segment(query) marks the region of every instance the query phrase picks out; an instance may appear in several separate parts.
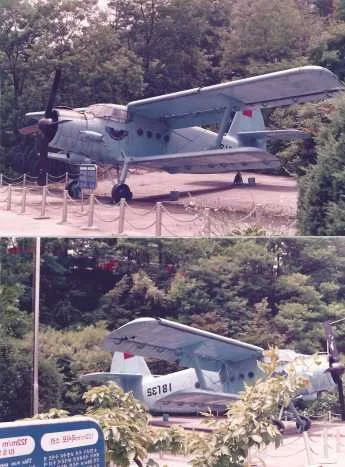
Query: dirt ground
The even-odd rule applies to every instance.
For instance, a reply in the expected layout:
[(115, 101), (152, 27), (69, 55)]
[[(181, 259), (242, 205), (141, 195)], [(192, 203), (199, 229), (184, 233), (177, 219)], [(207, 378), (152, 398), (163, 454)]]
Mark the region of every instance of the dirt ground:
[[(344, 423), (335, 422), (331, 423), (325, 422), (313, 422), (306, 438), (301, 434), (297, 434), (294, 422), (285, 422), (286, 430), (283, 436), (283, 444), (276, 450), (274, 446), (270, 446), (259, 452), (252, 450), (251, 455), (251, 465), (258, 467), (319, 467), (331, 465), (335, 467), (345, 467), (345, 427)], [(180, 456), (173, 456), (165, 453), (162, 455), (156, 455), (152, 456), (161, 466), (176, 467), (182, 467), (190, 465), (187, 458)], [(188, 429), (198, 429), (204, 426), (199, 417), (170, 417), (170, 424), (178, 424)]]
[[(237, 235), (260, 232), (260, 226), (266, 234), (281, 235), (294, 235), (297, 198), (297, 187), (294, 178), (269, 175), (245, 173), (243, 186), (232, 185), (233, 174), (194, 175), (186, 174), (172, 175), (162, 172), (136, 172), (130, 174), (127, 181), (134, 195), (133, 201), (125, 208), (123, 225), (119, 220), (120, 214), (120, 207), (111, 203), (110, 194), (113, 183), (110, 179), (100, 181), (95, 192), (95, 206), (93, 219), (90, 219), (89, 198), (86, 192), (84, 200), (67, 200), (67, 220), (63, 218), (63, 183), (49, 186), (46, 206), (42, 211), (42, 189), (32, 185), (27, 187), (25, 208), (23, 203), (24, 197), (22, 184), (13, 185), (10, 205), (8, 199), (8, 186), (0, 186), (0, 235), (43, 236), (107, 236), (111, 235), (142, 236), (218, 236)], [(162, 203), (161, 212), (157, 213), (156, 202)], [(248, 178), (255, 178), (255, 185), (248, 184)]]

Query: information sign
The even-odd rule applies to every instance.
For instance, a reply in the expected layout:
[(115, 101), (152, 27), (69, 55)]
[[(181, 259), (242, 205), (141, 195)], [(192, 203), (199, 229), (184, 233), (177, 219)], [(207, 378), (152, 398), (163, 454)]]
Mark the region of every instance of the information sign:
[(34, 420), (6, 423), (0, 423), (0, 467), (105, 467), (105, 461), (103, 432), (95, 420), (87, 417), (71, 417), (62, 419), (46, 420)]
[(95, 189), (97, 185), (97, 165), (93, 164), (82, 164), (80, 166), (79, 185), (81, 189)]

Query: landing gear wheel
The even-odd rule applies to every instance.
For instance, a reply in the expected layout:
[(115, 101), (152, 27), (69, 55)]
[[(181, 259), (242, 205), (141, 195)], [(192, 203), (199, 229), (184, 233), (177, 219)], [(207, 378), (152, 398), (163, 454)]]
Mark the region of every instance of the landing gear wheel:
[(277, 419), (273, 419), (272, 422), (278, 429), (281, 434), (283, 434), (285, 430), (285, 426), (283, 422), (281, 420)]
[(71, 180), (66, 186), (66, 190), (67, 190), (70, 197), (74, 199), (80, 199), (81, 195), (81, 189), (78, 183), (78, 180)]
[(127, 184), (122, 184), (118, 185), (115, 185), (113, 188), (111, 193), (112, 199), (115, 203), (117, 203), (123, 198), (127, 201), (131, 201), (133, 196), (133, 195), (129, 188)]
[(306, 417), (302, 416), (298, 417), (301, 419), (297, 420), (296, 421), (296, 425), (297, 431), (298, 433), (302, 433), (306, 431), (308, 431), (311, 426), (311, 421)]

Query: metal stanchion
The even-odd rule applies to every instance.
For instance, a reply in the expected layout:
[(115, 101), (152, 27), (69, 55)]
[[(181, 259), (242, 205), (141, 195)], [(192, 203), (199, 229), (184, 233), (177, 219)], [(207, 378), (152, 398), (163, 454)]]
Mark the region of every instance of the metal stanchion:
[(322, 464), (335, 464), (337, 463), (336, 459), (332, 458), (329, 457), (329, 453), (328, 436), (328, 430), (326, 427), (323, 431), (322, 435), (323, 447), (323, 457), (318, 461)]
[(207, 237), (211, 235), (211, 223), (210, 208), (205, 208), (204, 212), (205, 218), (204, 232), (204, 236), (208, 236)]
[(42, 194), (41, 207), (41, 211), (40, 216), (33, 218), (37, 220), (42, 219), (48, 219), (49, 217), (50, 216), (46, 216), (46, 212), (47, 194), (47, 189), (48, 189), (47, 185), (43, 186), (42, 187)]
[(162, 235), (162, 204), (161, 202), (157, 202), (156, 205), (156, 229), (155, 234), (156, 232), (156, 237), (161, 237)]
[(60, 222), (57, 223), (59, 224), (63, 224), (67, 222), (68, 210), (68, 192), (69, 191), (65, 190), (63, 192), (63, 202), (62, 217)]
[(69, 174), (66, 170), (65, 177), (65, 185), (67, 186), (69, 179)]
[(26, 173), (24, 173), (23, 176), (23, 187), (27, 186), (26, 185)]
[(88, 223), (87, 227), (83, 227), (82, 230), (94, 230), (98, 228), (94, 225), (94, 194), (92, 193), (89, 198), (89, 208)]
[(46, 183), (45, 181), (46, 187), (49, 183), (49, 174), (50, 173), (46, 172)]
[(12, 185), (10, 184), (9, 186), (8, 184), (7, 201), (7, 205), (6, 210), (9, 211), (11, 210), (12, 204)]
[(22, 190), (22, 194), (21, 209), (20, 214), (24, 214), (26, 210), (26, 206), (27, 192), (27, 188), (25, 185), (24, 188)]
[(4, 185), (3, 184), (3, 173), (0, 173), (0, 186)]
[(126, 200), (123, 198), (121, 198), (120, 203), (119, 221), (118, 228), (118, 232), (120, 235), (123, 234), (124, 230), (125, 216)]

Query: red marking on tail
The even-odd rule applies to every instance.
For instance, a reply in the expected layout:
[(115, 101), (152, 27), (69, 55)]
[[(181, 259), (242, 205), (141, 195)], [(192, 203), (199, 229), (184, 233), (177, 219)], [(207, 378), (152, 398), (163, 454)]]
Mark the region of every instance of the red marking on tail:
[(243, 115), (247, 117), (252, 118), (253, 114), (253, 110), (251, 109), (244, 109), (243, 111)]
[(128, 352), (124, 352), (123, 355), (125, 360), (131, 358), (135, 356), (133, 354)]

